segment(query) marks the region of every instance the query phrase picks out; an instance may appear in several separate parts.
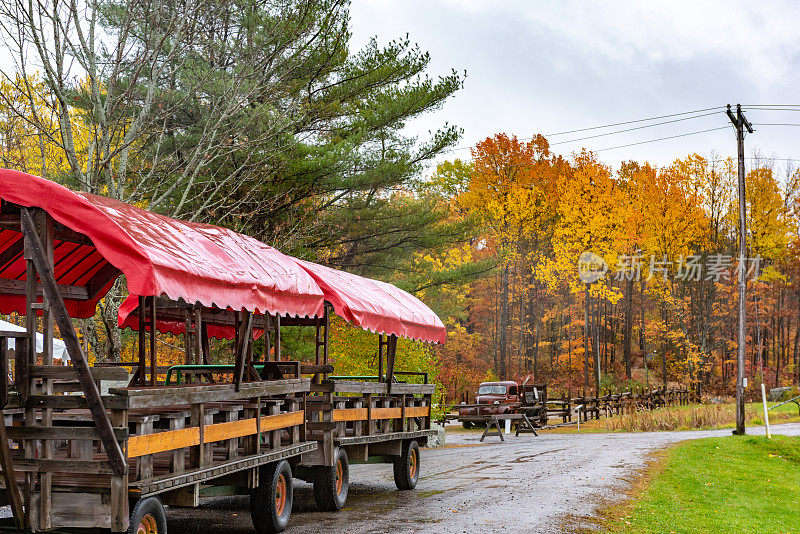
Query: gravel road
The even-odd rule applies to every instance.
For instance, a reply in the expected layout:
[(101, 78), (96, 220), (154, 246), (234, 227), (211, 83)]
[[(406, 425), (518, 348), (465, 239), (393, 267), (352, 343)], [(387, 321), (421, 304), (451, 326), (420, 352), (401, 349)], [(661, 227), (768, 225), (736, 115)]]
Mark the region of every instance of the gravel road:
[[(396, 492), (390, 465), (356, 465), (351, 467), (351, 485), (347, 508), (337, 513), (315, 512), (310, 485), (298, 481), (295, 492), (295, 505), (287, 534), (335, 533), (433, 532), (440, 533), (508, 532), (545, 533), (559, 532), (566, 518), (587, 516), (600, 500), (614, 498), (626, 483), (625, 479), (644, 464), (649, 453), (674, 442), (702, 437), (730, 435), (730, 430), (616, 434), (553, 434), (510, 436), (501, 444), (496, 437), (479, 444), (480, 433), (448, 432), (446, 448), (422, 450), (422, 474), (416, 491)], [(171, 534), (217, 533), (240, 534), (253, 533), (246, 498), (217, 498), (206, 500), (200, 509), (169, 509), (169, 530)], [(800, 435), (800, 423), (773, 426), (774, 434)], [(748, 434), (764, 434), (763, 428), (749, 428)]]

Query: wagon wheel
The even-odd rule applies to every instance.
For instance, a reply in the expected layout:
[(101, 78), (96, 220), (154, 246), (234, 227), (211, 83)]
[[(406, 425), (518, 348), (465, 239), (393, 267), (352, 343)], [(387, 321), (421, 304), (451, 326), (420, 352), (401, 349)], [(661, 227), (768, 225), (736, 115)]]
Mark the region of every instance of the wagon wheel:
[(313, 485), (315, 501), (318, 509), (322, 511), (338, 511), (343, 507), (347, 499), (349, 488), (349, 464), (347, 455), (344, 449), (336, 448), (334, 467), (317, 466), (314, 471), (314, 480)]
[(397, 488), (401, 490), (409, 490), (415, 488), (419, 477), (420, 465), (419, 447), (415, 439), (404, 443), (401, 455), (394, 459), (394, 478)]
[(132, 512), (128, 534), (166, 534), (167, 530), (167, 526), (165, 512), (163, 505), (158, 497), (148, 497), (138, 501), (135, 505)]
[(263, 467), (259, 477), (259, 485), (251, 492), (250, 501), (251, 519), (256, 531), (260, 534), (271, 534), (283, 531), (288, 524), (291, 515), (293, 499), (293, 493), (292, 472), (289, 464), (285, 459)]

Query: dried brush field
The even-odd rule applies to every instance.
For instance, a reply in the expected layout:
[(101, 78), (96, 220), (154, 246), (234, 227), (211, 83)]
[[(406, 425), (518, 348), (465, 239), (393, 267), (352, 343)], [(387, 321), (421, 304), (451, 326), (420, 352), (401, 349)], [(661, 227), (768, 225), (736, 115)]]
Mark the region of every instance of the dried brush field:
[[(731, 427), (735, 425), (735, 404), (701, 404), (697, 405), (667, 407), (650, 411), (643, 411), (602, 419), (596, 424), (586, 430), (605, 432), (639, 432), (707, 429)], [(775, 424), (800, 421), (797, 405), (792, 404), (779, 407), (769, 413), (771, 424)], [(751, 403), (746, 406), (746, 420), (748, 425), (763, 425), (763, 415), (760, 403)]]

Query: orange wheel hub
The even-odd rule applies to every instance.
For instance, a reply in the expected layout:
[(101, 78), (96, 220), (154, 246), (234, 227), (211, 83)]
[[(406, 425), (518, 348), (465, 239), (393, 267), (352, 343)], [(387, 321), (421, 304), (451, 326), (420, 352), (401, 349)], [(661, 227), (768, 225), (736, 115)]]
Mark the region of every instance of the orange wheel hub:
[(335, 482), (336, 494), (338, 495), (341, 493), (343, 485), (343, 470), (341, 461), (339, 460), (336, 465), (336, 478)]
[(410, 478), (413, 479), (417, 471), (417, 452), (413, 449), (409, 449), (409, 464)]
[(276, 516), (282, 516), (285, 508), (287, 495), (286, 494), (287, 490), (287, 486), (285, 477), (283, 474), (279, 474), (277, 483), (276, 485), (275, 500)]
[(158, 528), (156, 520), (151, 514), (146, 514), (141, 520), (138, 526), (137, 530), (137, 534), (158, 534)]

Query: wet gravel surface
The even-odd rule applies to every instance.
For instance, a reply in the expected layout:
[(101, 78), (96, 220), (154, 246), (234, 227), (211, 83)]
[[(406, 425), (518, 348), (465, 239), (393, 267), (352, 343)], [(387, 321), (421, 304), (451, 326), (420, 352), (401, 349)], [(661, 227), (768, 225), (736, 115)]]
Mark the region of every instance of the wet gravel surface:
[[(316, 513), (310, 485), (297, 481), (293, 513), (287, 533), (364, 533), (409, 532), (465, 533), (498, 531), (540, 533), (560, 532), (567, 521), (574, 526), (577, 518), (588, 516), (598, 503), (618, 497), (628, 477), (645, 464), (648, 454), (671, 443), (694, 438), (730, 435), (730, 430), (708, 431), (613, 434), (553, 434), (508, 436), (502, 444), (496, 436), (479, 443), (480, 433), (447, 432), (447, 447), (422, 451), (421, 477), (416, 490), (400, 492), (395, 489), (390, 465), (351, 465), (349, 498), (346, 508), (337, 513)], [(233, 534), (253, 533), (246, 497), (205, 499), (200, 509), (169, 508), (168, 512), (169, 532), (175, 534), (223, 532)], [(774, 434), (800, 435), (800, 423), (773, 426)], [(763, 428), (748, 428), (748, 434), (764, 434)]]

